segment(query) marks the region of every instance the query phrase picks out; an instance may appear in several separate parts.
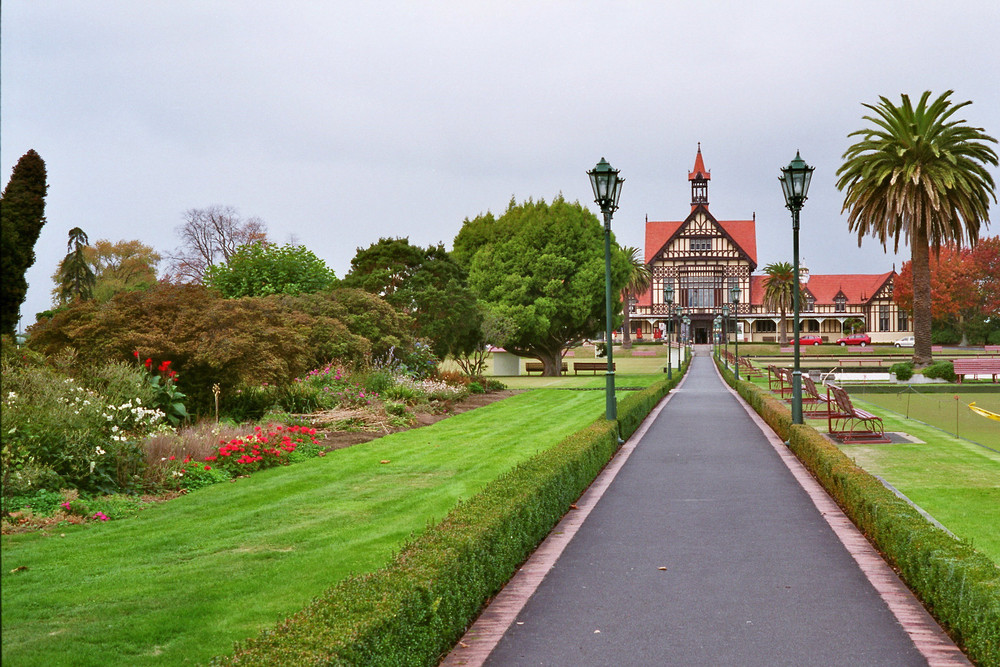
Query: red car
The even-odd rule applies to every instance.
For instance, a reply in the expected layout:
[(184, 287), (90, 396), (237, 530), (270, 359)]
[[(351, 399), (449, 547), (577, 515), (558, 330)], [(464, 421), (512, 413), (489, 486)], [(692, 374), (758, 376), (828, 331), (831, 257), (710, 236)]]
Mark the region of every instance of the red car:
[(822, 337), (815, 335), (802, 335), (799, 339), (799, 345), (812, 345), (816, 346), (823, 343)]
[(863, 347), (871, 343), (870, 337), (866, 334), (854, 334), (846, 336), (837, 340), (836, 344), (843, 346), (848, 345), (859, 345)]

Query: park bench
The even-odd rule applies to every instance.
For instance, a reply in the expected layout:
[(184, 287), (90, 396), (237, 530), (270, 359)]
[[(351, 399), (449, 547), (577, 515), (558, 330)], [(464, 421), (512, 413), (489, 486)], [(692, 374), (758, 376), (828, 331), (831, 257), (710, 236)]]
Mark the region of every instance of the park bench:
[[(595, 376), (598, 371), (607, 371), (608, 362), (574, 362), (573, 365), (574, 375), (577, 375), (581, 370), (586, 371), (591, 371)], [(613, 361), (612, 366), (612, 370), (615, 370), (616, 365)]]
[(744, 371), (746, 375), (757, 377), (763, 377), (764, 371), (756, 366), (746, 357), (739, 357), (739, 365)]
[(1000, 353), (1000, 345), (985, 345), (985, 353), (995, 354)]
[(845, 443), (863, 442), (868, 443), (887, 443), (892, 442), (885, 436), (883, 421), (880, 417), (855, 407), (846, 391), (842, 388), (835, 385), (827, 385), (828, 389), (827, 398), (828, 408), (828, 431), (832, 436)]
[(954, 371), (958, 379), (958, 383), (962, 383), (966, 375), (991, 375), (994, 383), (997, 383), (997, 378), (1000, 373), (1000, 358), (978, 358), (958, 358), (953, 360)]
[(810, 417), (828, 417), (830, 409), (829, 398), (820, 394), (812, 378), (807, 374), (802, 374), (802, 387), (803, 393), (802, 397), (803, 415)]
[[(533, 372), (539, 372), (539, 374), (544, 373), (544, 364), (537, 362), (525, 362), (525, 372), (529, 375)], [(561, 373), (566, 374), (568, 371), (568, 366), (566, 362), (562, 362), (561, 367)]]
[(874, 357), (856, 357), (849, 359), (838, 359), (838, 364), (843, 367), (852, 366), (862, 367), (869, 366), (875, 366), (882, 367), (884, 361), (888, 366), (898, 362), (898, 358), (897, 360)]
[(655, 356), (655, 350), (632, 350), (632, 357), (641, 356)]
[(769, 374), (768, 377), (769, 390), (778, 394), (783, 398), (792, 393), (792, 382), (791, 371), (785, 368), (769, 365), (767, 369)]
[(780, 353), (794, 353), (794, 346), (784, 346), (779, 348)]

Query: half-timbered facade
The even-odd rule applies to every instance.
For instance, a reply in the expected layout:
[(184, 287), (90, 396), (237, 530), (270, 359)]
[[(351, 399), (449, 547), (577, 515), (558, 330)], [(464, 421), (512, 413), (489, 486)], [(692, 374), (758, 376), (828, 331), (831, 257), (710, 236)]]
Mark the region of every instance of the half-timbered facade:
[[(681, 335), (697, 343), (710, 342), (715, 317), (722, 315), (726, 305), (741, 341), (773, 341), (777, 339), (782, 314), (764, 308), (764, 275), (757, 275), (756, 220), (717, 220), (709, 210), (708, 187), (711, 175), (705, 168), (699, 144), (694, 167), (689, 174), (692, 195), (690, 214), (680, 221), (645, 221), (645, 260), (652, 274), (651, 289), (638, 297), (631, 307), (632, 328), (637, 336), (657, 338), (678, 326)], [(802, 333), (818, 334), (832, 343), (849, 327), (868, 332), (874, 342), (891, 341), (912, 332), (909, 318), (892, 299), (895, 271), (871, 275), (862, 274), (810, 275), (803, 268), (800, 316)], [(665, 286), (673, 285), (672, 313), (664, 301)], [(786, 313), (788, 335), (792, 332), (791, 313)], [(738, 287), (738, 302), (734, 304), (731, 296), (733, 287)], [(686, 315), (690, 320), (690, 326), (682, 326), (680, 318)]]

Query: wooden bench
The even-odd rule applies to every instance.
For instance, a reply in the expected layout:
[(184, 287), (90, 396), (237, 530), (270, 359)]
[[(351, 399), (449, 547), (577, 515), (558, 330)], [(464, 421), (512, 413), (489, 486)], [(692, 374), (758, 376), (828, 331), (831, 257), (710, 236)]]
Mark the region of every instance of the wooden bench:
[[(533, 372), (539, 372), (540, 375), (544, 372), (544, 364), (537, 362), (525, 362), (525, 372), (529, 375)], [(566, 362), (561, 363), (561, 373), (566, 374), (568, 371), (568, 366)]]
[[(591, 371), (595, 376), (598, 371), (607, 371), (608, 362), (574, 362), (573, 365), (574, 375), (577, 375), (581, 370), (586, 371)], [(616, 363), (612, 362), (612, 370), (615, 370)]]
[(632, 350), (632, 357), (641, 356), (655, 356), (655, 350)]
[(738, 361), (739, 365), (744, 370), (747, 375), (763, 377), (764, 371), (756, 366), (746, 357), (740, 357)]
[(991, 375), (994, 383), (997, 382), (998, 374), (1000, 374), (1000, 358), (958, 358), (953, 360), (954, 371), (958, 379), (958, 383), (962, 383), (966, 375)]
[(880, 417), (859, 409), (855, 407), (846, 391), (842, 388), (835, 385), (827, 385), (828, 389), (827, 397), (828, 409), (828, 431), (832, 436), (845, 443), (863, 442), (868, 443), (887, 443), (892, 442), (885, 436), (883, 421)]
[(830, 410), (829, 397), (820, 394), (812, 378), (807, 374), (802, 374), (802, 397), (803, 415), (810, 417), (828, 417)]
[(875, 366), (882, 367), (884, 361), (890, 365), (899, 361), (897, 360), (885, 359), (881, 358), (861, 357), (856, 357), (849, 359), (838, 359), (838, 364), (841, 366), (855, 366), (859, 367), (868, 366)]
[(794, 346), (783, 346), (785, 347), (780, 347), (779, 350), (782, 353), (794, 353)]
[(984, 348), (985, 352), (993, 354), (1000, 353), (1000, 345), (986, 345)]

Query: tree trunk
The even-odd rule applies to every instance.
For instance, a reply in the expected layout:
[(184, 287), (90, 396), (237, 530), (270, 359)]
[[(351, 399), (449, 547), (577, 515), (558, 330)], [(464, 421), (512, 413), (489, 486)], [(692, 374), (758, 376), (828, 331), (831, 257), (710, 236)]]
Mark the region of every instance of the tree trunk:
[(911, 255), (913, 278), (913, 307), (914, 351), (912, 359), (916, 368), (922, 368), (932, 363), (931, 318), (931, 296), (929, 246), (926, 230), (917, 225), (911, 238)]
[(780, 311), (781, 320), (780, 321), (780, 336), (779, 341), (780, 345), (784, 346), (788, 344), (787, 332), (786, 311), (785, 307), (783, 305)]
[(627, 294), (623, 300), (623, 322), (622, 326), (623, 336), (623, 342), (622, 349), (630, 349), (632, 345), (631, 337), (630, 324), (629, 299)]
[(544, 369), (542, 375), (550, 377), (558, 377), (561, 375), (562, 355), (562, 350), (558, 349), (551, 352), (542, 352), (538, 358), (543, 364)]

